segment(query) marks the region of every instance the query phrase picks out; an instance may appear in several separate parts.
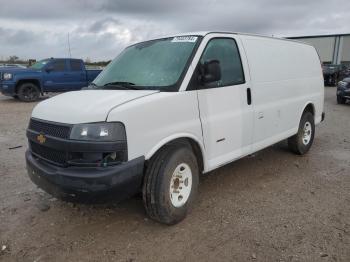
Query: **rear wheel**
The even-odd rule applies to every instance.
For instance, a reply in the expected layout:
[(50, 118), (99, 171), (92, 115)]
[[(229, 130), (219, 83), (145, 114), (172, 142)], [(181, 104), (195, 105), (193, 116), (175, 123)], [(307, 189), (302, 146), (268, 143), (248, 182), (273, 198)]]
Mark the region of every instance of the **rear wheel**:
[(307, 153), (311, 147), (314, 139), (315, 131), (314, 117), (312, 113), (308, 112), (304, 112), (299, 124), (298, 133), (288, 139), (288, 145), (291, 151), (299, 155), (303, 155)]
[(345, 104), (346, 102), (346, 98), (345, 98), (341, 96), (337, 96), (337, 103), (340, 104)]
[(39, 89), (35, 84), (31, 83), (24, 83), (19, 86), (17, 94), (19, 100), (26, 102), (32, 102), (38, 100), (40, 93)]
[(169, 145), (164, 148), (151, 159), (146, 171), (143, 187), (143, 200), (145, 208), (148, 214), (152, 219), (162, 223), (170, 225), (175, 224), (183, 220), (186, 216), (191, 207), (193, 201), (196, 197), (199, 177), (199, 172), (196, 157), (189, 146), (181, 145)]

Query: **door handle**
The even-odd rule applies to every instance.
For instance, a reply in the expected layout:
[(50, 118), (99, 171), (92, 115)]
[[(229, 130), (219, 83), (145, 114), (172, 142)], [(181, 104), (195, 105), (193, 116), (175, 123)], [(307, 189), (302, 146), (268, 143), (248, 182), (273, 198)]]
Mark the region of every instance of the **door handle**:
[(247, 88), (247, 104), (250, 105), (251, 105), (252, 101), (251, 93), (251, 89), (249, 88)]

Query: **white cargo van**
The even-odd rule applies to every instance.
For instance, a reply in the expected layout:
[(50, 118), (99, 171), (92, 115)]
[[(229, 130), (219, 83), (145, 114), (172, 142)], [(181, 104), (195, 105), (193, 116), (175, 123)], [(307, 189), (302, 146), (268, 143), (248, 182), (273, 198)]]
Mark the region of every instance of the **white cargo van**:
[(290, 149), (296, 154), (303, 155), (311, 148), (315, 133), (315, 126), (324, 119), (324, 91), (321, 65), (316, 50), (310, 45), (289, 40), (243, 34), (212, 32), (199, 32), (152, 40), (133, 45), (125, 49), (98, 77), (86, 90), (66, 93), (41, 102), (34, 108), (27, 132), (29, 143), (26, 159), (29, 176), (37, 185), (55, 196), (70, 200), (95, 200), (100, 194), (120, 199), (142, 191), (145, 208), (150, 218), (166, 224), (173, 224), (182, 220), (190, 208), (196, 195), (200, 173), (206, 173), (228, 163), (269, 146), (284, 139), (288, 139)]

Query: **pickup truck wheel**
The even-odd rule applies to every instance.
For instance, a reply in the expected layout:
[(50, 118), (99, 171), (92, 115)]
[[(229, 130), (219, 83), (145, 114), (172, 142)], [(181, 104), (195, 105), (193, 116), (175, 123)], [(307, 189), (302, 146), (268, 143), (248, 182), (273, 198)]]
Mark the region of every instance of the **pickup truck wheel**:
[(288, 139), (288, 145), (291, 151), (299, 155), (303, 155), (307, 153), (311, 147), (312, 145), (315, 133), (315, 129), (314, 118), (313, 114), (309, 112), (305, 112), (302, 117), (300, 121), (298, 132), (297, 134), (293, 136)]
[(346, 102), (346, 98), (339, 96), (337, 96), (337, 103), (340, 104), (345, 104)]
[(19, 99), (20, 100), (26, 102), (32, 102), (38, 100), (40, 93), (39, 89), (35, 84), (29, 83), (24, 83), (19, 86), (17, 94)]
[(147, 214), (154, 220), (164, 224), (171, 225), (175, 224), (183, 220), (189, 211), (197, 193), (199, 174), (197, 161), (195, 156), (189, 146), (183, 146), (169, 145), (156, 154), (150, 161), (146, 170), (143, 187), (143, 201)]

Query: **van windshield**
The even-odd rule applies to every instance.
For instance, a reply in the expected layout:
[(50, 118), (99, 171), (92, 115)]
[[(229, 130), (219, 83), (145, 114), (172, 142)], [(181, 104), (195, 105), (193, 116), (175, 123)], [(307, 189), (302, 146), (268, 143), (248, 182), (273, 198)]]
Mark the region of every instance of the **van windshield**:
[(191, 55), (195, 50), (199, 37), (195, 36), (182, 36), (153, 40), (136, 44), (127, 48), (105, 68), (87, 89), (136, 89), (168, 91), (177, 91), (179, 87), (179, 81), (186, 68)]

